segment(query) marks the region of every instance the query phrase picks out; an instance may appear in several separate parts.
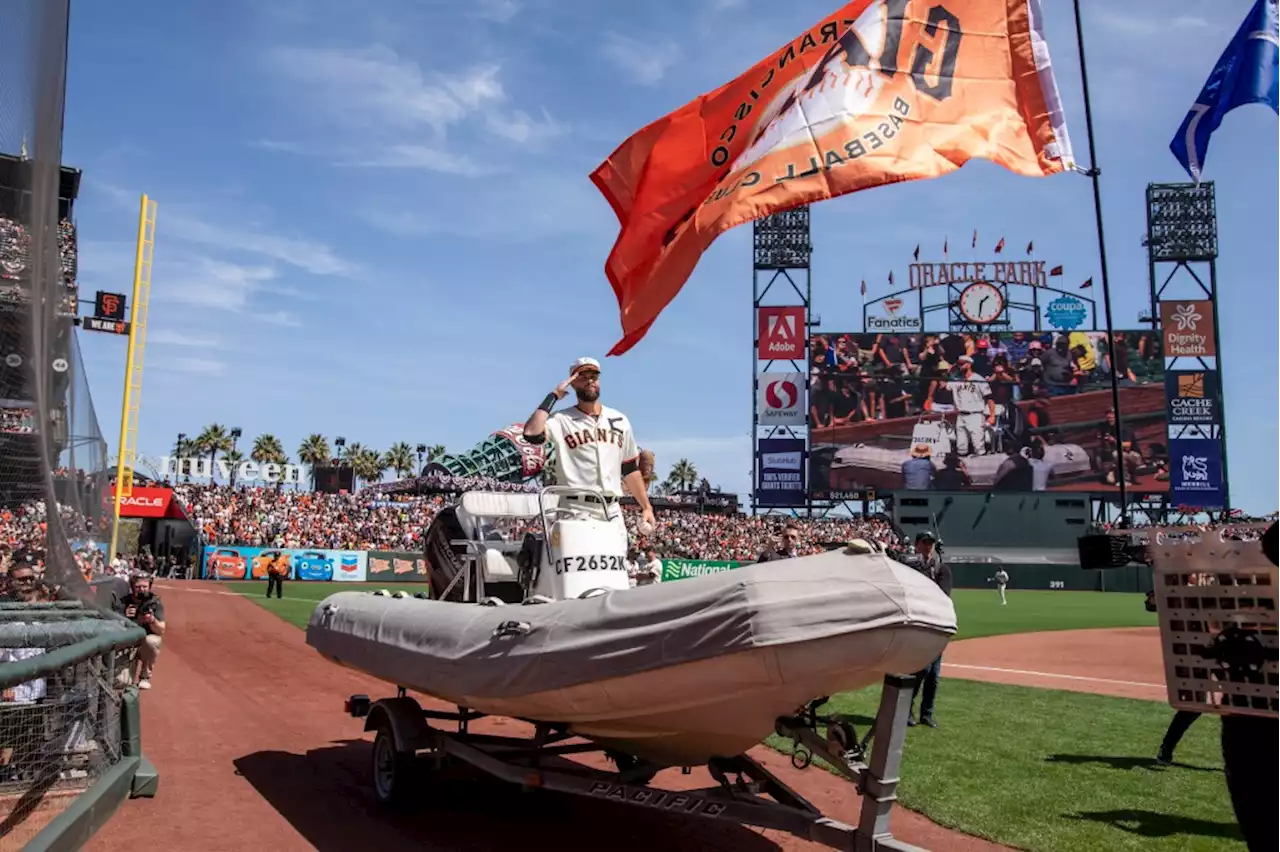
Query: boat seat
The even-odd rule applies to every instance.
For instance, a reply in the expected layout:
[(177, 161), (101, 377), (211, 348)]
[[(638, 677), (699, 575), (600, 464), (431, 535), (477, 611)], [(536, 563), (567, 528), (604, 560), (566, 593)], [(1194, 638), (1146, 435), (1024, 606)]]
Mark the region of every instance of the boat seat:
[(518, 578), (518, 570), (513, 558), (507, 556), (495, 549), (485, 548), (482, 559), (482, 563), (484, 570), (484, 578), (486, 583), (497, 583), (516, 582)]
[[(463, 493), (455, 511), (460, 519), (474, 520), (480, 518), (533, 518), (539, 515), (538, 495), (529, 493), (515, 493), (473, 491)], [(553, 507), (557, 504), (556, 494), (546, 495), (545, 501), (548, 508)]]

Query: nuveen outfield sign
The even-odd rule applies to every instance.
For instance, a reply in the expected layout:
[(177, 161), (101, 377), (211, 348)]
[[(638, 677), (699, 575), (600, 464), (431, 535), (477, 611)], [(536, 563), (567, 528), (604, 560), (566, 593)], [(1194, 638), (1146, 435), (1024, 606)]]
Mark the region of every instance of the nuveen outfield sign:
[[(216, 470), (225, 482), (230, 480), (233, 468), (225, 459), (217, 459), (216, 464), (208, 457), (174, 459), (168, 456), (164, 456), (159, 459), (161, 477), (180, 476), (190, 476), (197, 479), (212, 479)], [(236, 480), (240, 482), (256, 482), (295, 484), (301, 481), (299, 466), (288, 464), (260, 463), (246, 460), (235, 466)]]

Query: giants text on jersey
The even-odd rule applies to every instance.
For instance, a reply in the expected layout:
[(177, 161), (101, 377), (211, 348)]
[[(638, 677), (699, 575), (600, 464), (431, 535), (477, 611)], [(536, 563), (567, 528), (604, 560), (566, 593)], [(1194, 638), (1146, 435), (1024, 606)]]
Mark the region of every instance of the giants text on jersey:
[(639, 458), (639, 450), (629, 420), (619, 411), (603, 406), (598, 416), (588, 415), (576, 407), (555, 411), (547, 420), (546, 432), (556, 449), (553, 474), (557, 485), (597, 490), (607, 497), (621, 498), (622, 494), (622, 464)]

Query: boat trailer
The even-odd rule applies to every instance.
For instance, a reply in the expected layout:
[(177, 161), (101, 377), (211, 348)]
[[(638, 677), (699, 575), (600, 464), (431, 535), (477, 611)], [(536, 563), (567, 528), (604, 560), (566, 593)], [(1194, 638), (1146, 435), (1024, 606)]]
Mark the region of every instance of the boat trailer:
[[(460, 707), (456, 712), (426, 710), (401, 687), (395, 697), (371, 701), (367, 695), (351, 695), (344, 708), (349, 715), (365, 719), (364, 731), (376, 731), (372, 761), (374, 793), (381, 804), (410, 807), (415, 800), (416, 782), (426, 773), (464, 765), (525, 789), (545, 789), (654, 810), (781, 831), (845, 852), (926, 852), (892, 837), (889, 826), (916, 677), (887, 675), (874, 724), (860, 740), (852, 723), (840, 717), (818, 715), (826, 697), (776, 721), (776, 734), (792, 742), (792, 765), (806, 770), (816, 757), (850, 782), (862, 798), (857, 827), (831, 819), (746, 754), (710, 760), (706, 766), (717, 786), (679, 792), (650, 786), (655, 776), (664, 769), (573, 735), (567, 726), (526, 719), (518, 720), (534, 726), (533, 737), (521, 738), (472, 733), (469, 724), (488, 715)], [(611, 759), (617, 771), (602, 771), (566, 758), (570, 755), (598, 752)]]

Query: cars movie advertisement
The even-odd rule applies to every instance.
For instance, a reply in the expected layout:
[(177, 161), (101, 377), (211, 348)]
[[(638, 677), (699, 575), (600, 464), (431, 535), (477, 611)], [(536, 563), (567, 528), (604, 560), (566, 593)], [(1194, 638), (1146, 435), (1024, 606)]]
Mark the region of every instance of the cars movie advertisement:
[(273, 564), (278, 571), (283, 570), (286, 579), (309, 581), (365, 582), (369, 555), (363, 551), (275, 548), (229, 545), (204, 547), (203, 577), (218, 580), (266, 580)]
[(1159, 302), (1164, 355), (1168, 358), (1193, 357), (1216, 357), (1216, 342), (1214, 334), (1214, 322), (1213, 303), (1208, 300), (1177, 300)]
[(758, 414), (759, 424), (763, 426), (804, 426), (807, 420), (806, 389), (806, 376), (802, 373), (765, 372), (759, 375), (757, 393)]
[(757, 450), (757, 474), (755, 501), (756, 506), (800, 506), (805, 504), (806, 494), (805, 469), (805, 440), (795, 438), (768, 438), (759, 440)]
[[(173, 499), (173, 492), (168, 488), (149, 486), (133, 486), (130, 496), (121, 497), (121, 516), (128, 518), (163, 518), (168, 516)], [(106, 502), (108, 509), (115, 496), (115, 488), (113, 484)]]
[(802, 306), (758, 307), (758, 326), (757, 331), (759, 360), (797, 360), (805, 357), (807, 348), (805, 322), (805, 308)]

